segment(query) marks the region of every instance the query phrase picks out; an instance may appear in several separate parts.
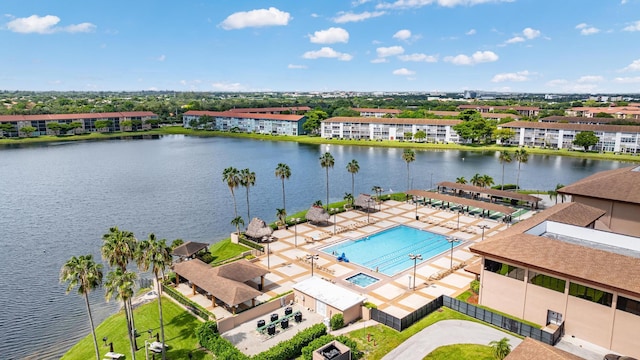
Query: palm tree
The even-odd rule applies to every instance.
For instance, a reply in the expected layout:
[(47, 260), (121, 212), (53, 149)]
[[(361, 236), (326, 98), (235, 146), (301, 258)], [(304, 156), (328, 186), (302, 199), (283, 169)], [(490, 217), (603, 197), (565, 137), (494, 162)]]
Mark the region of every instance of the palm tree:
[(477, 173), (470, 179), (470, 183), (475, 186), (482, 186), (482, 176), (478, 173)]
[(234, 189), (238, 187), (240, 182), (239, 171), (233, 167), (229, 167), (223, 170), (222, 178), (223, 182), (226, 182), (229, 188), (232, 195), (234, 207), (234, 216), (236, 217), (238, 216), (237, 212), (237, 208), (235, 196)]
[(353, 206), (354, 202), (354, 196), (350, 193), (345, 193), (343, 199), (352, 206)]
[(67, 282), (66, 294), (68, 294), (74, 287), (78, 286), (78, 294), (84, 297), (87, 309), (96, 355), (96, 359), (100, 360), (100, 355), (88, 296), (89, 292), (101, 286), (103, 277), (102, 264), (97, 264), (93, 259), (91, 254), (78, 257), (74, 256), (65, 263), (61, 269), (60, 276), (60, 282)]
[(255, 172), (251, 172), (248, 168), (240, 171), (240, 185), (246, 188), (247, 211), (247, 217), (249, 221), (251, 219), (250, 214), (249, 192), (250, 186), (255, 186), (256, 176)]
[(557, 191), (559, 189), (565, 186), (564, 185), (559, 183), (558, 183), (555, 188), (554, 190), (549, 190), (548, 193), (550, 200), (555, 200), (555, 204), (557, 204), (558, 197), (560, 196), (563, 203), (565, 199), (565, 194), (562, 194)]
[(488, 344), (492, 347), (492, 350), (493, 354), (496, 359), (501, 360), (505, 358), (511, 351), (511, 346), (509, 343), (509, 339), (505, 337), (498, 341), (492, 341)]
[(326, 189), (327, 201), (326, 205), (327, 207), (327, 211), (329, 211), (329, 168), (333, 168), (335, 162), (334, 157), (328, 152), (326, 152), (319, 158), (321, 167), (326, 169)]
[(482, 176), (481, 186), (486, 187), (491, 187), (494, 183), (494, 181), (492, 177), (486, 174)]
[(286, 210), (285, 192), (285, 189), (284, 180), (289, 178), (291, 175), (291, 171), (290, 167), (286, 164), (282, 163), (279, 163), (276, 168), (275, 171), (275, 176), (281, 179), (282, 183), (283, 210), (284, 209)]
[(407, 190), (411, 189), (410, 188), (410, 169), (409, 164), (414, 161), (416, 157), (415, 152), (411, 149), (405, 149), (402, 155), (402, 159), (407, 163)]
[(117, 267), (108, 273), (105, 284), (106, 296), (107, 301), (115, 297), (118, 300), (122, 301), (125, 309), (125, 315), (128, 331), (127, 331), (130, 343), (132, 359), (135, 360), (135, 354), (136, 348), (135, 339), (128, 311), (126, 310), (134, 292), (133, 290), (135, 281), (137, 277), (135, 273), (123, 271), (120, 267)]
[(376, 195), (378, 199), (379, 200), (380, 200), (381, 194), (383, 190), (381, 187), (376, 185), (372, 187), (372, 190)]
[(277, 208), (276, 211), (276, 215), (279, 222), (283, 225), (287, 224), (286, 223), (286, 218), (287, 214), (285, 209), (281, 208)]
[(359, 170), (359, 165), (357, 160), (353, 159), (347, 164), (346, 168), (349, 173), (351, 173), (352, 177), (352, 190), (351, 194), (355, 194), (355, 189), (354, 184), (355, 178), (355, 174), (357, 174)]
[(517, 149), (514, 154), (514, 158), (518, 163), (518, 168), (516, 184), (516, 189), (519, 189), (519, 180), (521, 163), (527, 163), (528, 161), (528, 154), (526, 150), (524, 149)]
[[(143, 271), (151, 270), (154, 275), (155, 282), (157, 285), (157, 291), (159, 318), (160, 325), (161, 341), (163, 345), (165, 342), (164, 325), (163, 321), (162, 302), (162, 290), (161, 279), (164, 279), (164, 270), (172, 265), (172, 257), (167, 246), (165, 239), (157, 239), (153, 233), (149, 235), (148, 239), (143, 241), (138, 248), (140, 252), (138, 258), (138, 267)], [(162, 345), (162, 360), (166, 359), (166, 354), (165, 347)]]
[(467, 183), (467, 179), (466, 181), (465, 177), (459, 177), (457, 178), (456, 179), (456, 183), (461, 184), (465, 184)]
[(511, 154), (507, 151), (501, 151), (499, 156), (499, 160), (502, 165), (502, 173), (501, 190), (504, 190), (504, 181), (505, 165), (506, 163), (510, 163), (512, 160)]
[(237, 230), (237, 234), (240, 235), (240, 226), (242, 226), (244, 225), (244, 221), (242, 217), (240, 216), (238, 216), (233, 219), (232, 218), (231, 224), (235, 226)]

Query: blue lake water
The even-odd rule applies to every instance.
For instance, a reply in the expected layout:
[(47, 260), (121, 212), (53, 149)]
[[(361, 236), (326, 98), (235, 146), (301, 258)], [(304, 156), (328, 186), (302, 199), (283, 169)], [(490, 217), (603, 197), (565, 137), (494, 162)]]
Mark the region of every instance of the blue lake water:
[[(295, 143), (225, 138), (200, 138), (175, 135), (155, 140), (128, 140), (58, 143), (0, 147), (0, 289), (0, 335), (3, 358), (57, 359), (70, 347), (90, 332), (83, 299), (74, 293), (65, 296), (65, 287), (57, 282), (60, 268), (72, 255), (92, 254), (100, 260), (101, 237), (113, 225), (132, 231), (138, 238), (145, 239), (151, 231), (161, 238), (213, 243), (227, 237), (234, 228), (230, 223), (233, 217), (233, 201), (228, 188), (222, 181), (222, 170), (227, 167), (248, 168), (256, 173), (256, 185), (250, 189), (251, 217), (258, 216), (270, 222), (276, 219), (276, 209), (282, 207), (281, 181), (273, 175), (277, 164), (282, 162), (291, 166), (292, 176), (285, 183), (287, 212), (293, 213), (307, 208), (318, 199), (326, 200), (326, 173), (317, 160), (327, 150), (335, 157), (335, 167), (329, 170), (331, 202), (341, 200), (346, 192), (351, 192), (351, 175), (345, 165), (354, 158), (360, 163), (360, 169), (355, 178), (355, 193), (370, 193), (373, 185), (382, 187), (386, 192), (406, 190), (408, 181), (413, 188), (426, 189), (441, 181), (453, 181), (460, 176), (471, 178), (475, 173), (488, 174), (498, 182), (503, 172), (495, 152), (437, 151), (417, 151), (415, 162), (411, 163), (408, 180), (406, 163), (401, 158), (402, 150), (364, 146), (308, 145)], [(567, 184), (597, 172), (631, 165), (620, 162), (531, 155), (528, 163), (521, 166), (520, 183), (524, 188), (545, 190), (555, 188), (557, 183)], [(99, 289), (90, 296), (95, 321), (99, 322), (117, 310), (116, 300), (106, 304), (103, 290)], [(239, 214), (248, 222), (245, 190), (235, 190)], [(505, 165), (505, 182), (515, 183), (517, 163)]]

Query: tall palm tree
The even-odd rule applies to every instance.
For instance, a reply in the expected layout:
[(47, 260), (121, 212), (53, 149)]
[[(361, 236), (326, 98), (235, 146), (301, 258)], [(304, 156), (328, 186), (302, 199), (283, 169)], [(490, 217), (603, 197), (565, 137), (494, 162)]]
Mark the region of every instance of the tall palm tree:
[(354, 195), (355, 193), (355, 186), (354, 188), (355, 180), (355, 173), (356, 175), (359, 171), (359, 167), (360, 168), (357, 160), (353, 159), (347, 164), (346, 168), (349, 173), (351, 173), (352, 179), (352, 190), (351, 194)]
[(256, 176), (255, 172), (250, 171), (248, 168), (240, 170), (240, 185), (246, 188), (247, 211), (247, 219), (251, 220), (250, 213), (249, 190), (251, 186), (255, 186)]
[(558, 183), (555, 188), (554, 190), (549, 190), (548, 193), (551, 201), (555, 199), (555, 204), (557, 204), (558, 198), (560, 196), (563, 203), (565, 199), (565, 194), (562, 194), (557, 191), (565, 185)]
[[(164, 277), (164, 270), (172, 265), (172, 257), (167, 246), (165, 239), (157, 239), (152, 232), (146, 240), (142, 241), (139, 247), (138, 262), (139, 268), (143, 271), (151, 270), (154, 275), (155, 282), (157, 285), (157, 293), (161, 340), (163, 345), (165, 342), (164, 325), (163, 321), (162, 302), (162, 287), (161, 282)], [(166, 354), (165, 347), (162, 346), (162, 359), (166, 360)]]
[(456, 178), (456, 183), (461, 184), (466, 184), (467, 182), (467, 181), (464, 176)]
[(232, 218), (231, 224), (235, 226), (237, 230), (237, 234), (240, 235), (240, 226), (242, 226), (244, 225), (244, 221), (242, 217), (240, 216), (238, 216), (233, 219)]
[(406, 162), (407, 166), (407, 190), (411, 189), (410, 188), (410, 169), (409, 164), (414, 161), (415, 161), (416, 156), (415, 152), (411, 149), (405, 149), (402, 155), (402, 159)]
[(234, 207), (234, 216), (236, 217), (238, 216), (237, 211), (237, 206), (235, 196), (234, 189), (238, 187), (240, 183), (239, 171), (233, 167), (229, 167), (225, 169), (224, 168), (222, 176), (222, 181), (226, 183), (229, 188), (232, 195)]
[(343, 198), (346, 202), (352, 206), (353, 206), (354, 202), (354, 198), (353, 194), (349, 193), (345, 193), (344, 197)]
[(126, 310), (131, 299), (133, 297), (135, 280), (137, 279), (136, 273), (123, 271), (120, 267), (117, 267), (108, 273), (105, 284), (106, 295), (105, 297), (107, 301), (115, 297), (118, 300), (122, 301), (125, 309), (125, 315), (127, 326), (127, 331), (130, 343), (132, 359), (135, 360), (135, 354), (136, 348), (132, 325), (129, 316), (131, 315)]
[(88, 296), (89, 292), (101, 286), (103, 277), (102, 264), (97, 264), (93, 259), (91, 254), (78, 257), (74, 256), (65, 263), (61, 269), (59, 280), (67, 283), (66, 293), (68, 294), (74, 287), (78, 286), (78, 294), (84, 297), (89, 318), (90, 326), (97, 360), (100, 360), (100, 355)]
[(514, 158), (518, 163), (518, 168), (516, 184), (516, 189), (519, 189), (519, 180), (521, 163), (527, 163), (528, 161), (528, 155), (527, 151), (523, 148), (524, 149), (519, 149), (514, 152)]
[(502, 173), (501, 190), (504, 190), (504, 181), (505, 165), (506, 163), (510, 163), (512, 160), (511, 154), (507, 151), (501, 151), (499, 156), (499, 160), (502, 165)]
[(326, 195), (327, 203), (326, 201), (327, 211), (329, 211), (329, 168), (333, 168), (333, 167), (335, 163), (334, 157), (329, 152), (325, 152), (319, 159), (320, 160), (320, 164), (322, 168), (326, 169)]
[(476, 173), (470, 180), (469, 182), (473, 185), (476, 186), (482, 186), (482, 176), (478, 173)]
[(286, 164), (282, 163), (279, 163), (276, 168), (275, 171), (275, 175), (276, 177), (281, 179), (282, 183), (283, 210), (284, 209), (286, 210), (285, 192), (285, 189), (284, 180), (289, 178), (291, 175), (291, 171), (290, 167)]
[(507, 357), (511, 351), (511, 346), (509, 343), (509, 339), (505, 337), (498, 341), (492, 341), (488, 344), (492, 349), (493, 354), (496, 359), (501, 360)]
[(485, 175), (482, 176), (481, 186), (486, 187), (491, 187), (494, 183), (494, 179), (490, 176), (485, 174)]
[(279, 222), (283, 225), (287, 224), (286, 223), (286, 218), (287, 214), (285, 209), (281, 208), (277, 208), (276, 211), (276, 215)]

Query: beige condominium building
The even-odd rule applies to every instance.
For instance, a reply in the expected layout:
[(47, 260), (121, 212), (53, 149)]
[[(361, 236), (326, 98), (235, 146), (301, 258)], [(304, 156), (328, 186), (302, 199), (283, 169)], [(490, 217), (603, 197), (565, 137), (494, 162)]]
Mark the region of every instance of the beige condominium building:
[[(620, 226), (616, 219), (623, 218), (625, 226), (631, 226), (631, 221), (635, 222), (635, 229), (640, 228), (640, 221), (628, 219), (631, 212), (638, 216), (638, 204), (626, 205), (615, 199), (609, 199), (609, 208), (587, 205), (572, 193), (575, 202), (559, 204), (515, 225), (492, 238), (472, 246), (470, 250), (482, 257), (481, 282), (479, 303), (483, 305), (544, 326), (552, 327), (564, 323), (566, 336), (573, 336), (626, 355), (640, 357), (640, 238), (623, 233), (613, 232)], [(581, 182), (608, 179), (613, 183), (615, 177), (624, 177), (626, 172), (632, 172), (636, 180), (635, 184), (640, 184), (640, 173), (636, 167), (599, 173), (566, 187), (578, 186)], [(599, 201), (605, 201), (606, 191), (601, 191)], [(636, 185), (627, 190), (639, 192)], [(614, 225), (605, 230), (604, 224)], [(614, 210), (619, 206), (626, 211)]]
[(424, 131), (426, 136), (422, 141), (431, 142), (456, 143), (461, 140), (453, 127), (462, 122), (461, 120), (449, 119), (429, 119), (407, 118), (387, 118), (365, 117), (333, 117), (323, 121), (321, 125), (321, 137), (326, 138), (361, 139), (380, 140), (409, 140), (404, 136), (409, 133), (413, 136), (419, 131)]

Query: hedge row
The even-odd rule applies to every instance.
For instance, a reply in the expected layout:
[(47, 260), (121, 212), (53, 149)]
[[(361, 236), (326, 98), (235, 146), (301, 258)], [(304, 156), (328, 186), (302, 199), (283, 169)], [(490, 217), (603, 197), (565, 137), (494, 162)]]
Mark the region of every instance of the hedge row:
[(359, 352), (357, 347), (357, 343), (346, 336), (342, 335), (335, 337), (332, 335), (325, 335), (321, 337), (316, 339), (310, 343), (304, 348), (302, 350), (302, 356), (304, 360), (312, 360), (313, 356), (313, 352), (317, 349), (329, 343), (334, 340), (336, 340), (342, 343), (351, 349), (351, 359), (356, 360), (361, 358), (363, 354)]
[(181, 304), (187, 306), (195, 314), (201, 318), (205, 320), (215, 318), (214, 314), (213, 314), (200, 305), (182, 295), (181, 293), (169, 285), (163, 284), (163, 291)]
[(252, 359), (259, 360), (283, 360), (294, 359), (298, 357), (302, 354), (302, 349), (314, 340), (326, 334), (326, 328), (324, 324), (317, 324), (301, 331), (289, 340), (281, 342), (268, 350), (254, 356)]
[(242, 244), (247, 246), (261, 251), (264, 252), (264, 246), (261, 245), (253, 241), (246, 239), (242, 237), (239, 237), (238, 241)]
[(241, 352), (230, 342), (219, 335), (217, 331), (217, 326), (215, 322), (208, 321), (198, 326), (195, 331), (198, 340), (201, 346), (205, 347), (214, 354), (217, 360), (248, 360), (251, 359)]

